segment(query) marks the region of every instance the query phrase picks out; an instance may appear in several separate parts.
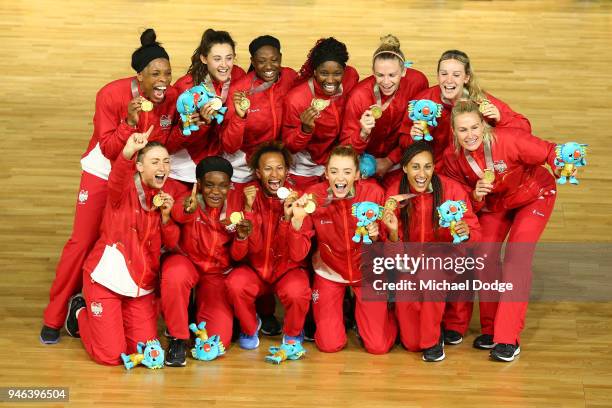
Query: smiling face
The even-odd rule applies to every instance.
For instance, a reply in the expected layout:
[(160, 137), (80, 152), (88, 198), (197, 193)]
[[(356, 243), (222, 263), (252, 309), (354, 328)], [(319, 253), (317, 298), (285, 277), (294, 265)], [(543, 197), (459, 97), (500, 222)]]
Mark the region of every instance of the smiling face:
[(234, 51), (231, 45), (226, 43), (213, 44), (207, 56), (200, 55), (201, 62), (207, 65), (208, 72), (214, 81), (223, 83), (230, 79), (235, 57)]
[(457, 143), (463, 148), (468, 151), (474, 151), (478, 149), (483, 142), (484, 128), (484, 123), (479, 114), (475, 112), (468, 112), (457, 115), (454, 119), (453, 124), (453, 130)]
[(230, 177), (226, 173), (217, 171), (211, 171), (204, 174), (204, 176), (198, 181), (198, 185), (200, 192), (207, 207), (212, 208), (221, 208), (224, 204), (231, 185)]
[(325, 173), (327, 179), (335, 197), (340, 198), (344, 198), (349, 194), (353, 187), (355, 182), (360, 176), (358, 168), (353, 157), (334, 155), (330, 157)]
[(442, 97), (454, 103), (460, 98), (463, 93), (464, 86), (468, 83), (470, 76), (466, 73), (464, 64), (457, 60), (453, 59), (449, 59), (440, 62), (438, 73), (438, 81), (441, 91)]
[(314, 78), (321, 87), (323, 91), (326, 95), (331, 96), (337, 93), (342, 82), (344, 71), (344, 67), (336, 61), (325, 61), (315, 68), (314, 73)]
[(151, 61), (141, 72), (137, 74), (137, 79), (139, 82), (141, 91), (146, 99), (147, 99), (154, 103), (160, 103), (164, 100), (167, 88), (170, 84), (172, 79), (172, 75), (170, 63), (166, 58), (158, 58)]
[(136, 164), (136, 168), (144, 184), (153, 189), (161, 189), (167, 179), (170, 172), (170, 160), (168, 152), (163, 146), (156, 146), (147, 150), (141, 158)]
[(287, 168), (284, 157), (280, 152), (267, 152), (262, 155), (259, 160), (259, 165), (255, 172), (256, 176), (260, 181), (260, 183), (267, 195), (276, 195), (278, 189), (284, 185), (287, 175)]
[(377, 58), (374, 63), (373, 71), (376, 82), (382, 94), (386, 96), (391, 96), (397, 91), (405, 69), (397, 58), (387, 59)]
[(407, 177), (410, 186), (416, 193), (423, 193), (428, 189), (433, 175), (434, 169), (433, 158), (430, 152), (424, 151), (415, 155), (403, 168), (403, 170)]
[(278, 49), (272, 46), (267, 45), (259, 48), (251, 58), (251, 62), (256, 73), (259, 78), (266, 82), (273, 82), (277, 80), (281, 69), (281, 58), (282, 56)]

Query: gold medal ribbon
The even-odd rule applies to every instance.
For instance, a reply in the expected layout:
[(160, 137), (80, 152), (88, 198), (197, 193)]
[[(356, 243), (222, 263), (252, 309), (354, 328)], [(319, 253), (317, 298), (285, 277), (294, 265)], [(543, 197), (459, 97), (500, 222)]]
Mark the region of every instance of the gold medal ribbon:
[[(220, 98), (222, 101), (224, 105), (225, 103), (228, 95), (229, 89), (231, 82), (231, 78), (227, 80), (227, 81), (223, 83)], [(215, 94), (216, 96), (216, 91), (209, 74), (208, 73), (204, 79), (204, 82), (209, 91)]]
[[(468, 151), (464, 149), (464, 155), (468, 163), (476, 175), (481, 179), (485, 178), (484, 172), (480, 167), (476, 161)], [(484, 145), (484, 151), (485, 161), (487, 168), (494, 171), (492, 154), (491, 145), (490, 141), (483, 141)]]
[(383, 105), (382, 102), (382, 98), (378, 84), (374, 84), (373, 91), (375, 96), (376, 102), (377, 105), (381, 107), (382, 112), (384, 112), (389, 106), (397, 93), (397, 89), (396, 91)]

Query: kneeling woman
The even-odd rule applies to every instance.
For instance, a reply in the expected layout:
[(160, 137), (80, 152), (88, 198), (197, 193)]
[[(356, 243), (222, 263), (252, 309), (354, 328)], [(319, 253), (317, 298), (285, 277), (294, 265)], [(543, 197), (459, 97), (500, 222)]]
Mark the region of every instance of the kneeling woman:
[[(455, 230), (459, 236), (468, 236), (471, 243), (480, 239), (480, 228), (477, 217), (472, 210), (468, 194), (462, 185), (451, 179), (434, 173), (433, 148), (427, 142), (419, 141), (411, 145), (402, 156), (401, 165), (404, 173), (401, 180), (397, 180), (389, 186), (388, 195), (399, 199), (406, 194), (414, 195), (404, 206), (394, 211), (386, 210), (382, 220), (388, 230), (388, 242), (452, 242), (453, 238), (448, 228), (439, 228), (439, 217), (437, 209), (445, 200), (464, 201), (467, 206), (467, 211), (461, 221), (457, 222)], [(423, 361), (440, 361), (445, 358), (443, 344), (441, 340), (441, 324), (445, 308), (445, 302), (427, 300), (420, 302), (397, 300), (395, 307), (402, 344), (410, 351), (423, 351)]]
[[(159, 258), (162, 244), (169, 247), (175, 246), (178, 240), (179, 230), (169, 216), (174, 201), (171, 196), (161, 191), (170, 171), (170, 161), (168, 153), (164, 146), (156, 142), (146, 143), (152, 129), (152, 125), (146, 133), (136, 133), (129, 137), (123, 150), (114, 163), (108, 181), (108, 197), (101, 229), (101, 235), (85, 262), (83, 281), (83, 296), (77, 295), (70, 299), (68, 316), (66, 320), (66, 331), (73, 337), (80, 336), (87, 351), (95, 361), (102, 364), (117, 365), (121, 363), (120, 353), (135, 353), (137, 343), (155, 339), (157, 335), (157, 306), (154, 293), (159, 273)], [(137, 153), (135, 175), (133, 157)]]
[[(307, 194), (313, 194), (317, 202), (316, 210), (308, 216), (304, 211), (309, 197), (305, 195), (294, 203), (291, 218), (292, 228), (289, 243), (291, 255), (296, 257), (295, 261), (305, 257), (310, 250), (312, 237), (316, 236), (319, 245), (312, 258), (315, 273), (312, 291), (312, 301), (314, 318), (316, 325), (315, 342), (319, 350), (326, 352), (337, 352), (345, 347), (347, 339), (343, 316), (343, 302), (346, 286), (350, 284), (356, 296), (356, 305), (355, 314), (358, 330), (366, 350), (374, 354), (383, 354), (388, 352), (394, 344), (397, 334), (397, 326), (392, 312), (388, 310), (387, 301), (365, 301), (362, 296), (361, 282), (362, 278), (360, 267), (362, 254), (365, 250), (362, 243), (357, 243), (352, 240), (355, 232), (356, 218), (352, 215), (352, 205), (358, 202), (369, 201), (383, 205), (384, 193), (381, 187), (374, 183), (359, 182), (359, 162), (357, 154), (350, 146), (338, 146), (332, 150), (325, 171), (327, 181), (316, 184), (307, 190)], [(367, 233), (372, 241), (379, 239), (378, 225), (375, 221), (367, 226)]]

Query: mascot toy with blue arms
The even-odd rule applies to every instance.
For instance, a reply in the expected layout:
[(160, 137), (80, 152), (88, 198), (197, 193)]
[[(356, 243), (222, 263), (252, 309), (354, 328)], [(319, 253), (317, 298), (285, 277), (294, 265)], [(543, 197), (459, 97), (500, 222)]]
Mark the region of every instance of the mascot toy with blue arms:
[(413, 100), (409, 102), (408, 110), (409, 118), (415, 123), (420, 123), (423, 127), (423, 136), (413, 136), (413, 140), (419, 140), (432, 141), (433, 139), (429, 131), (429, 126), (437, 126), (437, 118), (441, 117), (442, 113), (442, 105), (427, 99), (423, 99), (419, 100)]
[(373, 155), (367, 153), (363, 153), (359, 159), (359, 168), (360, 174), (362, 179), (366, 179), (371, 177), (375, 175), (377, 166), (376, 159)]
[(126, 369), (129, 370), (140, 364), (144, 365), (150, 369), (159, 369), (164, 367), (164, 352), (159, 341), (156, 339), (154, 340), (150, 340), (145, 343), (139, 342), (137, 345), (137, 353), (127, 355), (123, 353), (120, 355)]
[(195, 100), (197, 109), (199, 110), (205, 105), (210, 102), (212, 107), (216, 113), (213, 117), (219, 125), (223, 122), (224, 116), (227, 111), (227, 107), (223, 107), (222, 99), (217, 96), (214, 91), (208, 90), (210, 89), (203, 84), (201, 84), (191, 88), (190, 90), (195, 96)]
[(356, 231), (351, 240), (357, 243), (362, 242), (366, 244), (371, 244), (372, 242), (366, 227), (370, 224), (382, 218), (384, 207), (381, 206), (373, 202), (365, 201), (361, 202), (355, 203), (352, 206), (352, 215), (358, 219)]
[(569, 177), (569, 183), (577, 185), (579, 182), (574, 175), (577, 167), (581, 167), (586, 165), (586, 147), (589, 145), (573, 142), (569, 142), (562, 145), (557, 145), (555, 150), (556, 156), (554, 163), (556, 167), (562, 167), (560, 174), (560, 176), (557, 181), (558, 184), (566, 184)]
[(220, 356), (225, 354), (225, 348), (218, 335), (208, 336), (206, 328), (206, 322), (201, 322), (196, 326), (193, 322), (189, 326), (190, 330), (196, 335), (195, 345), (191, 352), (194, 359), (205, 361), (211, 361)]
[(454, 245), (470, 238), (467, 235), (461, 236), (455, 232), (455, 226), (457, 222), (461, 220), (468, 209), (466, 203), (462, 201), (447, 200), (438, 207), (439, 223), (441, 227), (449, 228), (452, 236)]
[(198, 126), (191, 121), (190, 116), (197, 111), (196, 103), (196, 99), (190, 88), (179, 95), (176, 104), (177, 110), (181, 117), (183, 124), (183, 128), (182, 132), (185, 137), (191, 135), (192, 131), (196, 131), (199, 130), (199, 126)]
[(306, 352), (301, 343), (293, 340), (282, 343), (280, 347), (270, 347), (269, 350), (270, 355), (265, 357), (265, 361), (271, 363), (275, 364), (279, 364), (284, 361), (289, 360), (297, 360), (303, 358)]

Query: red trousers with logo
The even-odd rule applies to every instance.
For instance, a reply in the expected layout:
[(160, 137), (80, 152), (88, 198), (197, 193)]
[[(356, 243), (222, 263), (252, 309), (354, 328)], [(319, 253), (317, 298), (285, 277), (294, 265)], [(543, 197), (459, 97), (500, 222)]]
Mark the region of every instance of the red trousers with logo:
[(137, 343), (157, 339), (157, 322), (158, 310), (156, 298), (154, 293), (139, 297), (133, 298), (120, 295), (91, 280), (89, 273), (85, 272), (83, 276), (83, 292), (86, 302), (86, 308), (81, 310), (78, 316), (79, 330), (82, 342), (86, 350), (93, 360), (101, 364), (112, 365), (118, 365), (123, 364), (120, 357), (121, 353), (130, 354), (136, 352)]
[[(186, 340), (190, 338), (189, 323), (195, 323), (206, 322), (206, 329), (209, 335), (219, 335), (222, 342), (226, 347), (230, 346), (232, 336), (233, 318), (233, 312), (227, 295), (226, 286), (227, 275), (220, 273), (206, 273), (199, 271), (193, 263), (186, 256), (179, 254), (171, 254), (162, 262), (161, 283), (161, 298), (162, 312), (170, 335), (177, 338)], [(191, 290), (196, 287), (196, 322), (188, 322), (188, 308)]]
[(107, 196), (107, 181), (86, 172), (82, 172), (75, 212), (73, 230), (69, 239), (65, 245), (56, 268), (56, 275), (50, 289), (49, 302), (44, 312), (44, 325), (57, 329), (62, 328), (67, 312), (67, 304), (70, 297), (82, 289), (83, 265), (88, 254), (99, 237), (99, 231)]
[[(314, 318), (316, 324), (315, 343), (319, 350), (325, 352), (336, 352), (341, 350), (346, 346), (347, 338), (343, 314), (343, 301), (346, 288), (346, 284), (328, 280), (315, 273), (312, 294)], [(393, 311), (389, 310), (386, 301), (363, 301), (361, 287), (353, 286), (356, 300), (355, 317), (361, 339), (367, 352), (374, 354), (383, 354), (388, 352), (394, 345), (398, 329), (396, 320)]]
[(311, 293), (307, 271), (299, 268), (288, 271), (280, 277), (276, 282), (270, 283), (263, 281), (253, 269), (246, 265), (240, 265), (231, 271), (226, 281), (226, 285), (230, 301), (240, 322), (242, 332), (251, 335), (257, 331), (257, 322), (255, 302), (257, 298), (274, 292), (278, 297), (285, 310), (283, 329), (284, 334), (290, 336), (298, 336), (302, 331), (306, 314), (308, 312)]

